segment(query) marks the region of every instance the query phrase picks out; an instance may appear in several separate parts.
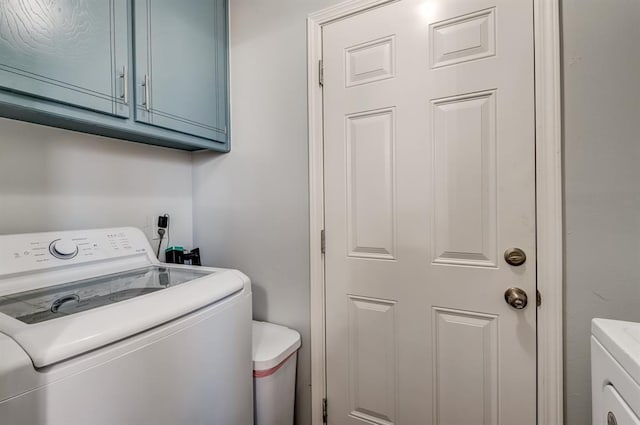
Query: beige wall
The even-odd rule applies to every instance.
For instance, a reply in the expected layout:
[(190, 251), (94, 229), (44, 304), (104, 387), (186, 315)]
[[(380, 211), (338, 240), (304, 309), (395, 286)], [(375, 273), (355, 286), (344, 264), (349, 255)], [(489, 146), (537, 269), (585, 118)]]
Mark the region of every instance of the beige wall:
[(171, 233), (172, 241), (190, 247), (192, 243), (192, 200), (191, 153), (137, 144), (0, 118), (0, 234), (122, 226), (134, 226), (147, 229), (147, 235), (152, 231), (150, 224), (153, 217), (168, 212), (172, 217)]
[(565, 389), (566, 425), (585, 425), (591, 423), (590, 362), (590, 318), (601, 317), (640, 321), (640, 179), (640, 49), (640, 0), (562, 0), (563, 41), (565, 193), (566, 224), (565, 353), (566, 382)]

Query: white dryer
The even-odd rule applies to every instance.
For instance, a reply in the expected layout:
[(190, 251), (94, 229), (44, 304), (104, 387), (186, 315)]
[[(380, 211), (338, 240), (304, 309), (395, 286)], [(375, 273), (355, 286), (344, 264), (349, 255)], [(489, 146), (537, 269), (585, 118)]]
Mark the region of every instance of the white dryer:
[(252, 423), (251, 289), (249, 279), (239, 271), (159, 263), (142, 231), (132, 228), (107, 229), (0, 236), (0, 424), (5, 425), (244, 425)]
[(629, 322), (601, 319), (593, 319), (592, 324), (591, 351), (592, 379), (592, 397), (593, 425), (640, 425), (640, 323)]

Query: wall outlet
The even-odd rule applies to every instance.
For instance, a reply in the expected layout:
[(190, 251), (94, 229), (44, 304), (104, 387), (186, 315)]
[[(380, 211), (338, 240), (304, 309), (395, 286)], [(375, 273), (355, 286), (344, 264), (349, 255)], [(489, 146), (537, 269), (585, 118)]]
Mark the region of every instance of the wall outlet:
[[(165, 214), (153, 216), (152, 219), (152, 230), (153, 228), (152, 240), (157, 241), (161, 239), (166, 240), (168, 236), (169, 228), (170, 224), (170, 220), (169, 216), (165, 212)], [(158, 224), (160, 224), (161, 218), (165, 221), (162, 226)], [(165, 235), (161, 238), (160, 233)]]

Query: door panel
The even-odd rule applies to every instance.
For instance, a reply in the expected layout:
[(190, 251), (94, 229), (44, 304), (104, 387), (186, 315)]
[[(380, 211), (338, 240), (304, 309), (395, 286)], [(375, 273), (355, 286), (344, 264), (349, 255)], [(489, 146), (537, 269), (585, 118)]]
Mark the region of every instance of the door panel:
[(496, 36), (495, 25), (495, 6), (487, 9), (434, 23), (430, 25), (431, 53), (431, 66), (434, 68), (461, 63), (488, 57), (495, 55), (495, 40)]
[(126, 87), (129, 69), (128, 64), (128, 16), (126, 0), (85, 0), (50, 2), (36, 2), (25, 0), (0, 0), (0, 86), (7, 90), (118, 116), (128, 117), (129, 111)]
[(397, 383), (398, 375), (397, 364), (396, 313), (394, 301), (378, 299), (349, 296), (348, 326), (349, 340), (349, 408), (351, 415), (364, 421), (393, 422), (397, 416)]
[(227, 100), (226, 0), (195, 0), (184, 2), (169, 0), (136, 0), (134, 4), (135, 26), (136, 68), (135, 76), (136, 86), (136, 120), (145, 123), (223, 142), (227, 140)]
[(434, 376), (434, 422), (440, 424), (498, 424), (499, 389), (498, 384), (499, 358), (498, 334), (499, 316), (437, 308), (433, 308), (434, 317), (433, 328)]
[(395, 143), (394, 126), (394, 109), (386, 109), (347, 116), (347, 151), (346, 173), (348, 177), (347, 186), (347, 193), (349, 256), (354, 257), (386, 259), (394, 259), (395, 248), (395, 184), (393, 152)]
[[(471, 0), (447, 1), (403, 0), (329, 24), (323, 28), (324, 100), (326, 339), (328, 416), (330, 424), (430, 424), (449, 425), (476, 424), (533, 425), (536, 420), (535, 193), (532, 1), (521, 0)], [(503, 294), (508, 287), (520, 287), (529, 294), (529, 306), (519, 311), (506, 304)], [(520, 267), (508, 266), (501, 253), (514, 246), (526, 251), (528, 261)]]
[(444, 264), (497, 267), (497, 212), (496, 205), (497, 179), (496, 156), (496, 133), (495, 129), (496, 113), (495, 91), (431, 101), (434, 151), (434, 231), (434, 262)]

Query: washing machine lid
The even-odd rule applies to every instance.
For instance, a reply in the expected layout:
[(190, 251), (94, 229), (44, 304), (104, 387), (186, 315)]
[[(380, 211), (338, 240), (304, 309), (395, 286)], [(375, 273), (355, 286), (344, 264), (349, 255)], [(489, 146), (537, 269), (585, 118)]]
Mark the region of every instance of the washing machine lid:
[(637, 383), (640, 383), (640, 323), (603, 319), (592, 319), (592, 334), (612, 356), (629, 374)]
[(180, 269), (163, 266), (149, 266), (116, 273), (94, 277), (47, 287), (0, 296), (0, 312), (27, 324), (40, 323), (123, 301), (186, 283), (199, 278), (213, 274), (215, 272), (192, 269)]
[(201, 267), (154, 265), (126, 270), (0, 296), (0, 331), (11, 337), (27, 352), (36, 367), (44, 367), (104, 346), (170, 321), (227, 298), (243, 290), (249, 279), (238, 271)]

